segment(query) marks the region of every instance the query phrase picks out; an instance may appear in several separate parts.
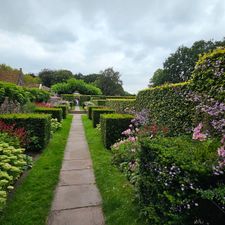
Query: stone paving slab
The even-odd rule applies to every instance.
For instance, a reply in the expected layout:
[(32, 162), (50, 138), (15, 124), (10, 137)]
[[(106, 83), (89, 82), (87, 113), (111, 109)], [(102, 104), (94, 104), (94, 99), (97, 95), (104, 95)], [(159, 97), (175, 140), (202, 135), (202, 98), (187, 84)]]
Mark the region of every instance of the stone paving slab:
[(58, 187), (56, 192), (54, 202), (53, 200), (52, 210), (62, 210), (78, 208), (86, 207), (91, 206), (97, 206), (101, 204), (101, 198), (98, 190), (96, 186), (97, 185), (90, 184), (92, 185), (85, 185), (65, 186), (60, 186)]
[(75, 170), (88, 169), (92, 167), (92, 163), (90, 159), (84, 159), (80, 160), (64, 160), (61, 170), (63, 171), (68, 170)]
[(83, 169), (85, 170), (81, 170), (61, 171), (60, 177), (59, 186), (68, 185), (79, 185), (90, 184), (94, 184), (95, 182), (94, 174), (93, 173), (92, 169)]
[(78, 149), (75, 153), (75, 151), (67, 151), (64, 156), (64, 159), (67, 160), (79, 160), (86, 159), (90, 159), (90, 153), (87, 151), (82, 149)]
[(101, 208), (99, 207), (86, 207), (88, 208), (83, 208), (68, 210), (58, 211), (54, 211), (51, 216), (50, 214), (48, 225), (75, 225), (73, 224), (82, 225), (104, 225), (104, 220)]

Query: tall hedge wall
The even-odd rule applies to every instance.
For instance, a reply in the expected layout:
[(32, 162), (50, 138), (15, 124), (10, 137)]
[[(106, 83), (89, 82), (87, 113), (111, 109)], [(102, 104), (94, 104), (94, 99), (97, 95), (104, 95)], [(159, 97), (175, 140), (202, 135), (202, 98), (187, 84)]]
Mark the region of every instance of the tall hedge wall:
[(173, 84), (156, 87), (140, 91), (137, 96), (136, 103), (136, 107), (139, 112), (143, 109), (148, 109), (150, 112), (151, 121), (156, 124), (160, 126), (166, 126), (169, 130), (169, 135), (174, 136), (186, 133), (190, 133), (192, 129), (192, 120), (194, 113), (195, 109), (193, 103), (187, 100), (187, 97), (189, 88), (188, 83), (181, 83), (177, 84)]
[(60, 123), (63, 118), (63, 112), (61, 108), (54, 108), (40, 107), (36, 107), (35, 112), (40, 114), (41, 113), (46, 114), (50, 114), (52, 118), (54, 118), (58, 120)]
[(0, 120), (1, 120), (7, 124), (15, 124), (16, 129), (17, 128), (25, 128), (26, 134), (26, 141), (25, 146), (26, 150), (36, 151), (40, 151), (41, 150), (46, 146), (49, 141), (50, 137), (51, 122), (50, 121), (51, 117), (50, 115), (38, 114), (6, 114), (4, 115), (0, 115)]

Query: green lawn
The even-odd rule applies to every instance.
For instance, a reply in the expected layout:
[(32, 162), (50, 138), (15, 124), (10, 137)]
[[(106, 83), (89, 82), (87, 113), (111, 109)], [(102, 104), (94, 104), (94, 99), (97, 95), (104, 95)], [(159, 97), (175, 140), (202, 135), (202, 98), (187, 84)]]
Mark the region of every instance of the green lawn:
[(68, 116), (63, 122), (62, 129), (56, 132), (48, 145), (40, 157), (35, 163), (27, 176), (22, 183), (16, 190), (12, 198), (8, 202), (6, 207), (0, 217), (0, 225), (44, 225), (46, 221), (51, 205), (53, 198), (55, 188), (58, 182), (59, 174), (66, 144), (72, 120), (72, 116)]
[(100, 135), (96, 129), (92, 128), (92, 121), (89, 120), (86, 115), (82, 117), (87, 139), (93, 162), (94, 169), (96, 180), (96, 182), (101, 194), (103, 202), (103, 210), (107, 225), (142, 225), (146, 224), (142, 221), (137, 221), (139, 217), (138, 209), (137, 204), (133, 200), (135, 195), (134, 191), (132, 187), (123, 174), (115, 167), (111, 163), (112, 155), (109, 150), (106, 150), (103, 146)]

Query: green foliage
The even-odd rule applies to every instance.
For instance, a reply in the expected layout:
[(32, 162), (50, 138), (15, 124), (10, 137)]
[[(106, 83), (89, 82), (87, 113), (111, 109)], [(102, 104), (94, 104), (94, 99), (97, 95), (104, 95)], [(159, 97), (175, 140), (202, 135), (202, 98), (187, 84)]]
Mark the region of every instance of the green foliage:
[[(217, 154), (215, 150), (219, 145), (218, 141), (210, 141), (200, 142), (191, 140), (189, 137), (163, 138), (150, 139), (149, 137), (141, 140), (140, 165), (140, 177), (138, 193), (140, 201), (150, 224), (155, 224), (176, 225), (185, 224), (189, 225), (196, 224), (196, 221), (203, 221), (204, 224), (222, 224), (221, 216), (221, 212), (215, 205), (212, 209), (212, 200), (220, 207), (224, 205), (224, 200), (214, 198), (210, 199), (209, 195), (205, 194), (204, 197), (200, 192), (204, 193), (208, 192), (219, 193), (217, 189), (222, 187), (225, 189), (224, 175), (216, 176), (213, 173), (213, 167), (217, 162)], [(206, 217), (210, 214), (210, 218)]]
[(57, 119), (52, 118), (51, 121), (51, 135), (53, 135), (53, 133), (54, 133), (62, 127), (62, 124), (60, 122), (59, 123)]
[(95, 104), (97, 106), (105, 106), (106, 104), (106, 100), (101, 100), (97, 99), (99, 100), (95, 99), (97, 100), (92, 100), (93, 104)]
[(77, 80), (73, 78), (74, 79), (70, 79), (66, 81), (68, 82), (58, 83), (56, 84), (51, 87), (53, 91), (59, 94), (71, 94), (75, 92), (76, 91), (80, 93), (80, 94), (89, 95), (100, 95), (102, 94), (101, 90), (93, 85), (85, 83), (83, 80)]
[(37, 84), (36, 85), (41, 83), (41, 79), (37, 76), (30, 74), (25, 74), (23, 77), (25, 86), (33, 85)]
[(1, 210), (5, 204), (7, 198), (7, 194), (9, 191), (13, 189), (13, 185), (17, 179), (18, 179), (25, 168), (26, 164), (26, 156), (22, 153), (24, 153), (24, 149), (22, 148), (16, 148), (2, 141), (0, 141), (0, 212)]
[(225, 100), (225, 49), (223, 48), (219, 48), (211, 52), (205, 54), (200, 57), (193, 72), (191, 86), (194, 91), (201, 93), (206, 94), (216, 99), (224, 102)]
[(137, 110), (140, 111), (143, 109), (147, 109), (150, 111), (151, 123), (154, 123), (161, 127), (166, 127), (170, 130), (168, 134), (174, 136), (179, 135), (183, 133), (190, 133), (192, 129), (192, 118), (194, 114), (195, 109), (193, 103), (187, 100), (187, 96), (189, 88), (188, 83), (181, 83), (177, 84), (164, 85), (159, 87), (150, 88), (145, 90), (140, 91), (137, 96), (136, 105)]
[(99, 125), (100, 121), (100, 115), (103, 114), (108, 114), (113, 113), (116, 111), (109, 109), (105, 108), (101, 109), (102, 108), (98, 109), (100, 108), (92, 108), (92, 118), (93, 126), (95, 129), (98, 123)]
[(135, 118), (131, 115), (125, 114), (102, 114), (100, 118), (101, 129), (102, 135), (102, 139), (105, 147), (108, 148), (112, 145), (122, 137), (122, 132), (128, 128), (132, 119)]
[(87, 114), (89, 119), (91, 120), (92, 118), (92, 110), (95, 109), (100, 108), (98, 109), (102, 108), (106, 108), (102, 106), (95, 106), (91, 105), (87, 107)]
[(149, 86), (159, 86), (165, 83), (166, 82), (166, 78), (167, 78), (166, 74), (163, 69), (157, 69), (154, 73), (152, 79), (151, 77)]
[(41, 150), (46, 146), (49, 141), (50, 137), (50, 131), (51, 127), (50, 120), (51, 117), (49, 115), (37, 114), (6, 114), (4, 115), (0, 115), (0, 120), (7, 124), (15, 124), (16, 129), (17, 128), (24, 128), (26, 132), (26, 139), (25, 146), (26, 150), (36, 151), (40, 151)]
[(122, 82), (120, 79), (120, 73), (113, 70), (113, 68), (109, 68), (102, 71), (100, 72), (101, 76), (95, 81), (96, 86), (99, 87), (104, 95), (114, 95), (112, 96), (119, 95), (124, 95), (124, 91), (122, 86)]
[(75, 98), (75, 95), (73, 94), (61, 94), (62, 99), (70, 102), (74, 102)]
[(61, 108), (53, 108), (41, 107), (37, 107), (35, 110), (35, 112), (41, 114), (39, 113), (50, 114), (52, 118), (55, 118), (59, 121), (57, 122), (61, 122), (61, 121), (63, 117), (63, 112)]
[(11, 83), (4, 82), (0, 82), (0, 104), (4, 101), (5, 97), (9, 97), (7, 98), (11, 101), (15, 101), (21, 103), (19, 104), (24, 104), (29, 101), (29, 96), (27, 92), (21, 87)]
[(134, 99), (107, 99), (106, 104), (106, 106), (113, 109), (117, 113), (126, 113), (126, 111), (131, 109), (135, 107), (136, 100)]
[(67, 116), (68, 112), (68, 105), (58, 105), (54, 107), (59, 108), (63, 109), (62, 110), (62, 117), (64, 120)]
[(25, 88), (25, 91), (29, 93), (29, 95), (30, 101), (35, 102), (46, 102), (48, 101), (50, 97), (50, 93), (47, 91), (36, 88)]
[(68, 70), (54, 70), (44, 69), (39, 73), (39, 77), (41, 80), (43, 85), (48, 86), (46, 87), (51, 87), (53, 85), (57, 83), (59, 83), (67, 81), (67, 80), (72, 78), (73, 76), (72, 72)]
[(19, 148), (20, 146), (20, 141), (18, 137), (14, 136), (11, 135), (5, 132), (0, 132), (0, 142), (4, 142), (10, 145), (11, 146), (16, 147), (14, 148)]

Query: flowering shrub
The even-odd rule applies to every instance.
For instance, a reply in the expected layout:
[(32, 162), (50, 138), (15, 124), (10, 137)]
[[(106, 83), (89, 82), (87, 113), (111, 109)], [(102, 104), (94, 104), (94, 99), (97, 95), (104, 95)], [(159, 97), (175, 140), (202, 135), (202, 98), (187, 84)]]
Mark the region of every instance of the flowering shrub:
[(41, 107), (52, 108), (55, 106), (50, 103), (40, 102), (35, 102), (35, 104), (37, 107)]
[(59, 123), (57, 119), (52, 118), (51, 121), (51, 135), (53, 135), (53, 133), (54, 133), (62, 127), (62, 124), (60, 122)]
[(216, 49), (211, 52), (205, 54), (200, 57), (193, 72), (191, 84), (191, 88), (196, 92), (203, 93), (208, 95), (220, 101), (225, 101), (225, 49), (223, 48), (219, 48), (217, 49)]
[(12, 146), (11, 146), (7, 143), (0, 141), (0, 210), (2, 209), (5, 204), (7, 197), (7, 193), (11, 190), (13, 189), (13, 185), (15, 182), (20, 176), (24, 169), (26, 169), (27, 165), (27, 157), (24, 153), (25, 149), (21, 148), (16, 148)]

